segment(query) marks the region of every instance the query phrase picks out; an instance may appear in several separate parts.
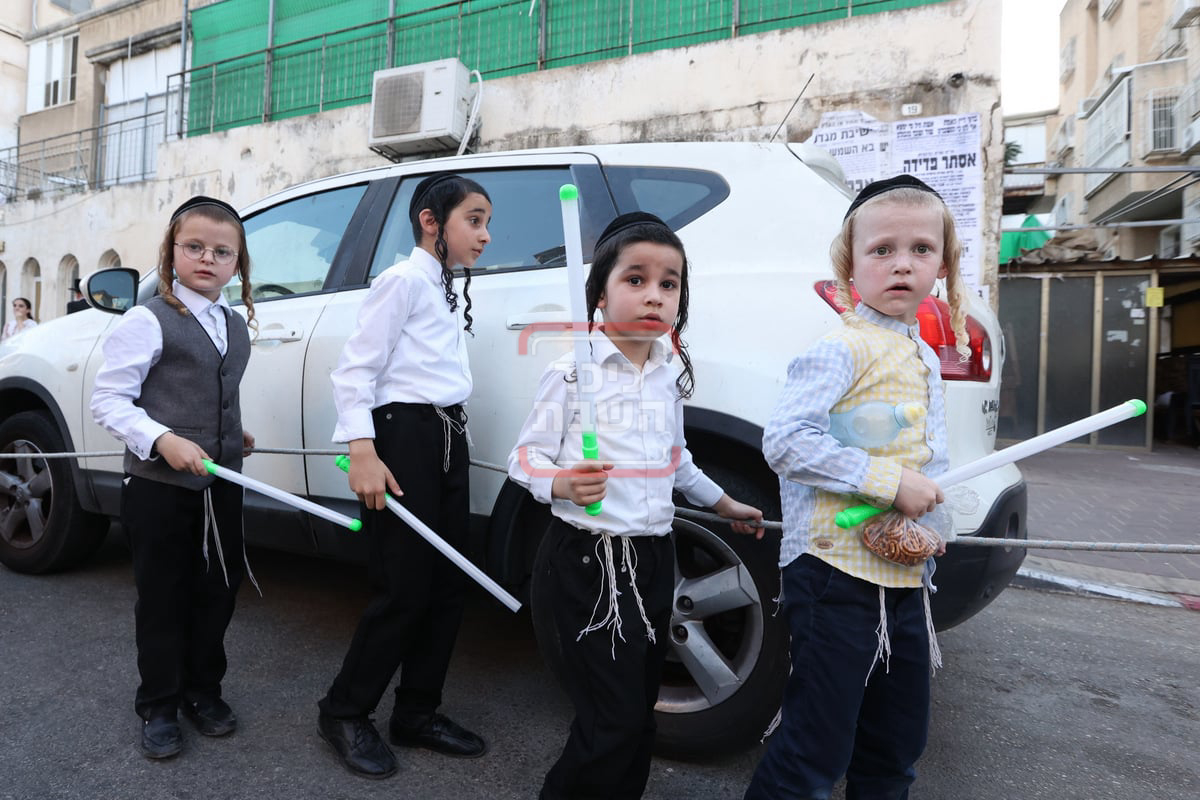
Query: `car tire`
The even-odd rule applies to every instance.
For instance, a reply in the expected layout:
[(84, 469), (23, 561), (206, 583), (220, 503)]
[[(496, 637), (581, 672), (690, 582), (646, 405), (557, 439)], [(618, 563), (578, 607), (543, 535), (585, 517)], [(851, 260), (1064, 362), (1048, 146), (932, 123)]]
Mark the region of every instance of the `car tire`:
[[(770, 530), (762, 541), (733, 533), (728, 526), (675, 517), (674, 534), (677, 555), (675, 604), (670, 627), (671, 643), (656, 711), (656, 752), (676, 758), (698, 759), (743, 748), (760, 740), (780, 704), (788, 663), (788, 634), (782, 620), (773, 613), (779, 585), (778, 533)], [(562, 682), (562, 648), (545, 593), (549, 537), (542, 537), (531, 578), (530, 605), (537, 644), (551, 672)], [(778, 519), (778, 497), (727, 469), (709, 466), (704, 471), (736, 499), (763, 509), (769, 519)], [(718, 574), (724, 578), (721, 591), (711, 589)], [(695, 591), (705, 591), (707, 596), (693, 597)], [(715, 614), (705, 609), (717, 603)]]
[(101, 544), (109, 526), (106, 517), (85, 512), (78, 503), (70, 463), (64, 459), (12, 458), (12, 453), (48, 453), (64, 451), (64, 439), (51, 417), (42, 411), (26, 411), (14, 415), (0, 425), (0, 562), (15, 572), (37, 574), (66, 569), (89, 557)]

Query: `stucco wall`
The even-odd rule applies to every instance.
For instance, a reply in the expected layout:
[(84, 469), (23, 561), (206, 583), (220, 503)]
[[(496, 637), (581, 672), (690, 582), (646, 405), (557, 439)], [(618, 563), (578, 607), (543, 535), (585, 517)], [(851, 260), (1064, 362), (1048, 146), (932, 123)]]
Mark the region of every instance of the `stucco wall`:
[[(991, 0), (958, 0), (906, 11), (894, 12), (487, 81), (477, 151), (619, 141), (768, 140), (811, 75), (816, 75), (779, 137), (805, 141), (825, 110), (859, 109), (883, 120), (899, 120), (901, 104), (922, 103), (922, 115), (978, 112), (983, 116), (985, 180), (983, 279), (994, 288), (1001, 197), (1002, 127), (999, 104), (999, 4)], [(77, 257), (83, 275), (97, 268), (103, 252), (115, 249), (125, 266), (152, 267), (156, 241), (171, 209), (192, 193), (218, 194), (238, 206), (303, 180), (386, 163), (365, 147), (369, 104), (163, 144), (159, 150), (157, 180), (90, 194), (32, 200), (0, 207), (6, 249), (2, 253), (11, 294), (21, 262), (31, 255), (43, 265), (44, 295), (57, 301), (66, 291), (50, 273), (67, 252)]]

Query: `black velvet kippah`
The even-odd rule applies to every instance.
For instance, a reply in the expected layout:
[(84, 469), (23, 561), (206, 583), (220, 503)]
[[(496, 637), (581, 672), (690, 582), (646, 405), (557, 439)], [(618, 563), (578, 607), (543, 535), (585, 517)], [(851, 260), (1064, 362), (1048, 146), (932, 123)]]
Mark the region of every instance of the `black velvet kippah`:
[(170, 222), (173, 222), (186, 212), (199, 207), (208, 206), (220, 208), (231, 216), (241, 226), (241, 218), (237, 211), (229, 204), (221, 200), (201, 195), (197, 195), (186, 201), (175, 210), (171, 217)]
[(604, 241), (627, 229), (646, 224), (655, 224), (671, 230), (660, 218), (653, 214), (642, 211), (624, 213), (615, 218), (604, 230), (596, 242), (595, 248), (598, 249)]
[(920, 180), (908, 174), (902, 174), (894, 177), (872, 182), (863, 188), (853, 200), (843, 219), (846, 219), (862, 204), (874, 197), (896, 189), (911, 188), (931, 193), (941, 199), (940, 195), (932, 188)]
[(432, 189), (439, 184), (449, 180), (460, 178), (457, 174), (449, 172), (442, 172), (430, 175), (420, 181), (414, 190), (409, 208), (409, 219), (413, 219), (414, 215), (425, 207), (421, 204)]

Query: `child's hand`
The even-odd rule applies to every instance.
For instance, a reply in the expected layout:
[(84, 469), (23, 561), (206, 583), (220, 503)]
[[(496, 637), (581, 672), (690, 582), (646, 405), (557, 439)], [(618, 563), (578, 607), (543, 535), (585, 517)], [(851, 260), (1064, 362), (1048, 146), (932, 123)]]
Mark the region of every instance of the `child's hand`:
[(188, 472), (199, 476), (204, 476), (209, 474), (203, 463), (204, 459), (210, 459), (203, 449), (193, 442), (168, 431), (160, 436), (156, 441), (154, 445), (158, 452), (174, 470)]
[(248, 457), (251, 455), (250, 451), (254, 448), (255, 440), (254, 436), (250, 432), (243, 430), (243, 457)]
[(934, 481), (915, 470), (903, 468), (896, 496), (892, 503), (893, 507), (910, 519), (916, 519), (925, 513), (933, 511), (937, 504), (944, 502), (943, 492)]
[(722, 517), (731, 520), (731, 527), (734, 532), (741, 534), (754, 534), (756, 539), (762, 540), (766, 530), (762, 526), (763, 512), (756, 508), (736, 501), (725, 493), (718, 502), (713, 506), (713, 510)]
[(374, 439), (355, 439), (349, 443), (350, 463), (348, 474), (349, 488), (369, 510), (381, 510), (386, 507), (386, 492), (390, 491), (394, 497), (401, 497), (403, 493), (389, 470), (379, 458), (374, 446)]
[(562, 470), (553, 478), (551, 497), (566, 499), (577, 505), (585, 507), (604, 498), (606, 494), (607, 471), (613, 469), (613, 464), (594, 460), (584, 460), (567, 470)]

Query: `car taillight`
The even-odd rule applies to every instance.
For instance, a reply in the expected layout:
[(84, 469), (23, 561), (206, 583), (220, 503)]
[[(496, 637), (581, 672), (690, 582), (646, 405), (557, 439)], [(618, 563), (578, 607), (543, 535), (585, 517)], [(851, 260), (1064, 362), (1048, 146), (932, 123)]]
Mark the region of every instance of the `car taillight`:
[[(966, 318), (966, 331), (968, 335), (969, 359), (962, 362), (955, 346), (955, 338), (951, 324), (951, 312), (948, 304), (939, 298), (927, 297), (918, 307), (917, 318), (921, 336), (934, 350), (941, 362), (941, 375), (944, 380), (962, 380), (986, 382), (990, 379), (992, 364), (990, 339), (983, 325), (969, 314)], [(838, 313), (845, 311), (836, 300), (837, 283), (832, 280), (823, 280), (814, 284), (815, 291)], [(856, 304), (860, 298), (852, 287), (852, 298)]]

